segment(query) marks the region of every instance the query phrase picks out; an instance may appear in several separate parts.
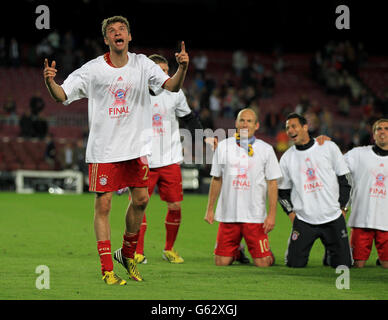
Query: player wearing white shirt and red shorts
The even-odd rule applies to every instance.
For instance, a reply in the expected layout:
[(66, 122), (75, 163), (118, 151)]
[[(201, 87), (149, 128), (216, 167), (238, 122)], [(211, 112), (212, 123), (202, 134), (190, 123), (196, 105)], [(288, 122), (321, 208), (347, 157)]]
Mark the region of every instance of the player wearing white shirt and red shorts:
[(151, 139), (152, 125), (149, 92), (149, 87), (156, 89), (162, 88), (177, 92), (183, 84), (189, 61), (183, 41), (181, 51), (176, 57), (179, 66), (175, 75), (170, 78), (146, 56), (128, 52), (128, 43), (132, 40), (128, 20), (120, 15), (103, 20), (102, 29), (105, 44), (109, 46), (109, 52), (90, 61), (69, 75), (61, 87), (54, 80), (57, 70), (55, 60), (50, 67), (46, 58), (43, 75), (47, 87), (54, 100), (67, 104), (82, 98), (88, 98), (89, 135), (86, 153), (86, 161), (89, 165), (89, 191), (96, 192), (94, 226), (103, 279), (108, 284), (126, 284), (126, 282), (114, 273), (111, 251), (109, 216), (113, 192), (124, 187), (130, 187), (132, 199), (126, 214), (126, 222), (122, 249), (123, 255), (119, 261), (126, 269), (131, 279), (138, 281), (143, 281), (133, 258), (141, 222), (148, 202), (148, 194), (147, 190), (149, 169), (146, 157), (151, 151)]
[(326, 141), (322, 146), (309, 136), (307, 120), (303, 117), (295, 113), (288, 115), (286, 123), (286, 132), (295, 145), (289, 148), (280, 159), (280, 165), (283, 177), (279, 182), (279, 201), (286, 213), (293, 216), (293, 226), (286, 256), (286, 264), (290, 267), (306, 267), (310, 251), (316, 239), (320, 238), (330, 258), (327, 263), (333, 267), (340, 265), (352, 266), (352, 259), (344, 216), (346, 205), (349, 199), (350, 189), (346, 176), (349, 172), (342, 154), (337, 145), (330, 141)]
[[(183, 199), (182, 178), (180, 164), (183, 160), (182, 148), (178, 117), (188, 127), (193, 138), (195, 135), (195, 129), (202, 129), (202, 125), (192, 111), (187, 103), (186, 98), (182, 90), (175, 93), (162, 89), (154, 91), (150, 89), (152, 112), (152, 155), (148, 157), (149, 169), (148, 191), (150, 198), (156, 185), (161, 199), (167, 203), (167, 213), (165, 221), (166, 236), (163, 254), (163, 258), (168, 261), (175, 264), (183, 263), (184, 260), (173, 247), (181, 224), (181, 202)], [(135, 256), (136, 263), (147, 263), (147, 259), (144, 254), (144, 240), (147, 227), (146, 215), (144, 215), (139, 235)], [(160, 55), (155, 54), (148, 57), (168, 75), (169, 68), (167, 59)], [(127, 190), (119, 190), (118, 194), (121, 194)]]
[[(237, 132), (236, 137), (232, 137), (219, 142), (213, 158), (211, 173), (213, 177), (210, 186), (208, 203), (205, 221), (211, 224), (215, 221), (220, 222), (218, 231), (215, 252), (215, 265), (220, 266), (230, 265), (233, 261), (240, 246), (240, 241), (244, 238), (255, 265), (259, 267), (272, 266), (274, 259), (268, 240), (268, 234), (275, 226), (277, 194), (277, 181), (281, 176), (281, 171), (273, 147), (265, 142), (254, 137), (254, 133), (260, 127), (257, 117), (252, 109), (243, 109), (239, 114), (236, 121)], [(267, 215), (266, 208), (267, 193), (268, 191), (269, 210)], [(219, 196), (215, 214), (214, 207)]]
[(375, 145), (354, 148), (344, 155), (352, 176), (351, 213), (347, 224), (352, 228), (351, 239), (351, 246), (353, 251), (354, 267), (364, 267), (366, 262), (369, 258), (374, 240), (378, 255), (378, 261), (384, 268), (388, 268), (388, 195), (387, 191), (388, 175), (388, 119), (380, 119), (373, 124), (373, 136), (375, 141)]

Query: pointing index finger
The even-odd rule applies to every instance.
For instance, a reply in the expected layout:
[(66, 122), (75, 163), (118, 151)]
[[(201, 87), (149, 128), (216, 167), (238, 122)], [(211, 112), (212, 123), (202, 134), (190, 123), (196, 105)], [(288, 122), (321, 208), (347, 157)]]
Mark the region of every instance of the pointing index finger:
[(48, 66), (48, 62), (47, 58), (45, 58), (44, 63), (44, 67), (47, 68)]
[(186, 52), (185, 48), (185, 44), (183, 40), (181, 43), (181, 52), (184, 53)]

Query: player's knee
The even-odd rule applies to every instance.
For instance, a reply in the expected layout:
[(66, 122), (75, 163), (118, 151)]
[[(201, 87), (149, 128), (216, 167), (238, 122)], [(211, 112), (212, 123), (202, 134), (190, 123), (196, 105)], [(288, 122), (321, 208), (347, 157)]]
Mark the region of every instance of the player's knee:
[(181, 210), (181, 203), (179, 202), (168, 202), (167, 204), (168, 210), (171, 210), (176, 211)]
[(133, 205), (138, 209), (144, 211), (146, 208), (149, 201), (149, 197), (147, 193), (146, 195), (142, 195), (135, 198), (137, 199), (133, 199)]
[(358, 268), (364, 268), (364, 267), (366, 263), (366, 261), (362, 260), (355, 260), (353, 266), (353, 267)]
[(215, 265), (218, 266), (228, 266), (232, 264), (233, 262), (233, 258), (231, 257), (227, 257), (215, 256)]
[(272, 265), (273, 264), (273, 260), (272, 257), (268, 256), (268, 257), (254, 259), (254, 263), (256, 267), (268, 267)]
[(95, 211), (97, 215), (109, 215), (111, 208), (111, 199), (107, 197), (98, 197), (95, 206)]

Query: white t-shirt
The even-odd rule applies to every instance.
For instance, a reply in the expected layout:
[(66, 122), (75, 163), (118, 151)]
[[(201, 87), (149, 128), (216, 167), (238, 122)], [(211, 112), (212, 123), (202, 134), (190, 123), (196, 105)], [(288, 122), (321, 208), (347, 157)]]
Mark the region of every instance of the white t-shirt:
[(187, 103), (186, 98), (182, 90), (181, 90), (176, 93), (166, 90), (162, 90), (158, 95), (154, 96), (151, 95), (152, 115), (153, 138), (152, 139), (152, 155), (148, 159), (150, 168), (157, 168), (180, 162), (183, 160), (182, 147), (180, 137), (178, 117), (182, 117), (191, 113), (191, 110)]
[(261, 140), (256, 139), (252, 146), (254, 153), (252, 157), (248, 155), (246, 150), (238, 146), (234, 137), (223, 140), (219, 143), (213, 157), (211, 175), (217, 177), (222, 177), (222, 183), (221, 192), (218, 201), (215, 216), (215, 221), (224, 222), (263, 223), (266, 215), (267, 180), (272, 180), (279, 179), (281, 175), (279, 164), (272, 146)]
[(88, 98), (89, 136), (86, 151), (86, 163), (108, 163), (129, 160), (150, 154), (151, 150), (152, 128), (152, 120), (149, 87), (157, 91), (169, 77), (163, 72), (159, 66), (142, 54), (128, 53), (128, 62), (125, 66), (118, 68), (110, 66), (105, 60), (105, 56), (100, 56), (88, 62), (68, 76), (62, 85), (68, 99), (64, 102), (65, 106), (80, 98)]
[(371, 146), (356, 147), (345, 154), (345, 158), (352, 176), (351, 213), (348, 222), (349, 227), (369, 228), (388, 231), (388, 196), (387, 192), (388, 164), (388, 156), (380, 156), (374, 153)]
[(326, 141), (321, 147), (316, 141), (312, 147), (305, 150), (297, 150), (295, 146), (290, 147), (283, 155), (280, 160), (280, 166), (282, 171), (283, 177), (279, 182), (279, 189), (291, 189), (291, 200), (293, 204), (293, 209), (298, 219), (311, 224), (323, 224), (337, 219), (342, 213), (339, 202), (339, 186), (337, 177), (349, 173), (343, 156), (340, 150), (336, 144), (330, 141)]

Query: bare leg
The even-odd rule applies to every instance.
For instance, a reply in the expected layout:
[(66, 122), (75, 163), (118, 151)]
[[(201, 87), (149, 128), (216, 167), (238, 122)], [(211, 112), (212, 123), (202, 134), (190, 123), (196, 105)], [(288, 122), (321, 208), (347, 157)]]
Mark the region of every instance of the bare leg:
[(254, 258), (253, 260), (254, 264), (258, 267), (268, 267), (272, 265), (273, 261), (273, 260), (272, 256), (266, 256), (268, 257), (260, 258)]
[(366, 260), (354, 260), (354, 267), (357, 268), (363, 268), (365, 266), (366, 262)]
[(130, 188), (131, 194), (132, 199), (128, 207), (125, 220), (126, 224), (125, 233), (127, 235), (132, 235), (138, 233), (142, 222), (146, 207), (148, 203), (149, 199), (147, 187), (142, 188)]
[(380, 260), (381, 266), (384, 268), (388, 268), (388, 261), (384, 261)]
[(215, 256), (215, 262), (216, 266), (227, 266), (232, 264), (234, 259), (233, 257), (220, 256), (216, 255)]
[(96, 194), (95, 203), (94, 226), (95, 233), (97, 241), (106, 240), (110, 240), (110, 227), (109, 216), (111, 208), (111, 201), (113, 193), (109, 192), (107, 193), (100, 193)]

